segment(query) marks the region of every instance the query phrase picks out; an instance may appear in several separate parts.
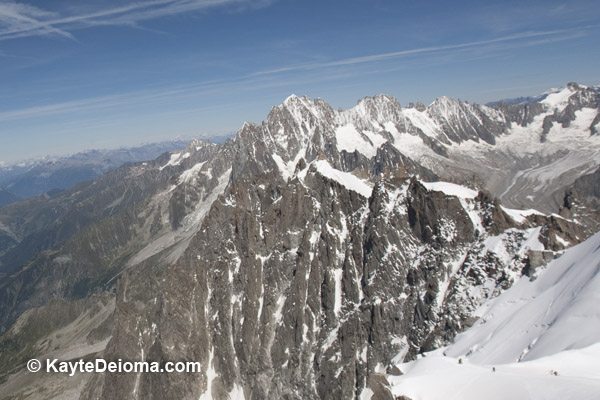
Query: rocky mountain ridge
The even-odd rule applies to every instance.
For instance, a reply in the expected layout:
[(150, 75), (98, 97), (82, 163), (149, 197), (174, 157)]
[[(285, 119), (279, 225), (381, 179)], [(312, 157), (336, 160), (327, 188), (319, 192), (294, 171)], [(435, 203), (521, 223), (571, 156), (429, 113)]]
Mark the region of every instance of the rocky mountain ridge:
[[(559, 100), (537, 106), (542, 111), (494, 109), (441, 98), (428, 107), (401, 108), (395, 99), (386, 95), (363, 99), (353, 110), (335, 111), (324, 101), (291, 96), (281, 105), (273, 108), (263, 124), (244, 124), (236, 138), (218, 146), (194, 141), (183, 150), (164, 155), (152, 162), (128, 165), (48, 199), (32, 199), (1, 209), (0, 281), (2, 374), (4, 388), (14, 394), (24, 387), (35, 388), (42, 398), (69, 388), (80, 398), (352, 398), (371, 391), (388, 399), (384, 373), (396, 363), (441, 346), (474, 322), (473, 314), (479, 305), (510, 287), (512, 283), (591, 234), (597, 225), (593, 195), (580, 189), (596, 175), (587, 175), (579, 167), (598, 165), (593, 148), (596, 139), (579, 117), (591, 118), (593, 98), (571, 85)], [(526, 139), (542, 148), (532, 171), (557, 179), (551, 160), (575, 160), (570, 176), (546, 189), (559, 194), (564, 182), (581, 184), (565, 198), (560, 215), (507, 208), (485, 189), (486, 171), (472, 179), (492, 147), (513, 168), (528, 157), (507, 146), (506, 137)], [(154, 375), (82, 374), (74, 382), (60, 376), (28, 376), (7, 366), (19, 365), (31, 356), (47, 357), (51, 348), (57, 356), (98, 356), (136, 360), (193, 360), (203, 362), (200, 375)], [(567, 128), (550, 128), (544, 142), (536, 122), (550, 115), (565, 115), (573, 96), (574, 119)], [(576, 129), (579, 142), (553, 154), (563, 143), (557, 135)], [(62, 310), (48, 327), (38, 316), (49, 309)], [(56, 329), (71, 333), (69, 344), (55, 336)], [(524, 191), (533, 181), (526, 175), (519, 189)], [(526, 113), (538, 113), (527, 123)], [(531, 191), (535, 201), (542, 192)]]
[[(445, 179), (452, 181), (467, 181), (476, 176), (481, 180), (482, 186), (511, 207), (528, 208), (534, 205), (546, 212), (554, 211), (563, 200), (556, 201), (550, 192), (568, 188), (579, 176), (594, 172), (599, 166), (598, 150), (600, 143), (596, 132), (600, 119), (598, 115), (600, 94), (597, 89), (570, 83), (565, 88), (546, 94), (540, 102), (521, 104), (502, 104), (495, 108), (471, 104), (443, 97), (437, 99), (429, 106), (402, 108), (394, 98), (385, 95), (362, 99), (356, 107), (345, 111), (334, 111), (323, 101), (291, 96), (280, 106), (272, 110), (273, 118), (278, 121), (285, 115), (288, 120), (297, 119), (301, 131), (295, 133), (294, 145), (287, 146), (287, 135), (277, 135), (279, 127), (267, 122), (264, 137), (283, 141), (272, 143), (275, 150), (279, 149), (276, 159), (282, 158), (281, 170), (294, 169), (293, 161), (300, 157), (311, 160), (317, 150), (299, 147), (299, 143), (307, 143), (314, 137), (311, 129), (315, 129), (327, 153), (336, 150), (371, 158), (383, 144), (395, 147), (405, 157)], [(302, 129), (302, 123), (310, 123)]]

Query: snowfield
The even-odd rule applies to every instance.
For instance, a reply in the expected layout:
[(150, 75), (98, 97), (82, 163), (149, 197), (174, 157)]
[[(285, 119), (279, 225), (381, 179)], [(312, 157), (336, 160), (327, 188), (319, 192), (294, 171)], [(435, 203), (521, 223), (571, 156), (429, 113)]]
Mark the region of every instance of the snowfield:
[[(494, 366), (477, 364), (465, 361), (460, 365), (455, 357), (429, 356), (414, 362), (400, 366), (406, 375), (387, 377), (392, 385), (392, 393), (397, 396), (404, 395), (413, 400), (507, 400), (564, 400), (568, 399), (587, 400), (597, 400), (600, 393), (600, 343), (588, 348), (566, 351), (533, 361), (518, 363), (503, 364)], [(558, 375), (553, 375), (550, 371), (557, 371)]]
[(418, 360), (397, 365), (404, 375), (388, 377), (394, 395), (405, 395), (413, 400), (446, 399), (600, 399), (600, 293), (600, 232), (586, 241), (566, 251), (564, 255), (536, 273), (533, 280), (523, 277), (504, 293), (484, 304), (476, 313), (480, 318), (474, 326), (458, 336), (452, 345), (429, 353)]

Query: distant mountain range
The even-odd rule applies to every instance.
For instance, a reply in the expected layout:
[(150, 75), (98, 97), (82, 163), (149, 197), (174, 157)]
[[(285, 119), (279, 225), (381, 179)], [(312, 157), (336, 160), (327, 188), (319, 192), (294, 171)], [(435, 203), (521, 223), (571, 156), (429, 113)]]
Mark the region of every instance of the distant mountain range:
[[(0, 207), (28, 197), (46, 194), (52, 195), (71, 187), (76, 183), (96, 178), (127, 163), (151, 160), (166, 152), (183, 149), (188, 141), (174, 140), (148, 144), (135, 147), (110, 150), (92, 150), (65, 157), (50, 157), (0, 165)], [(228, 136), (221, 136), (210, 139), (216, 143), (223, 142)]]

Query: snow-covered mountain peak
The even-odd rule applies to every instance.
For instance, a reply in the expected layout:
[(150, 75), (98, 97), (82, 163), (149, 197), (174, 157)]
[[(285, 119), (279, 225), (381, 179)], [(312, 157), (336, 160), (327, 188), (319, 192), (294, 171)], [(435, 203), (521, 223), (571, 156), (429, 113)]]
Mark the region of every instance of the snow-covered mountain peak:
[(573, 92), (579, 89), (586, 89), (589, 87), (588, 86), (576, 83), (577, 82), (570, 82), (563, 86), (559, 87), (551, 88), (541, 93), (537, 96), (534, 98), (542, 98), (545, 96), (561, 92), (565, 89), (569, 89), (572, 93)]
[(464, 110), (462, 108), (463, 105), (460, 101), (444, 96), (435, 99), (427, 108), (427, 112), (430, 117), (439, 121), (445, 120), (456, 119), (460, 117), (464, 114)]
[[(360, 131), (368, 131), (367, 135), (372, 135), (382, 131), (390, 124), (394, 126), (398, 123), (405, 120), (402, 109), (396, 98), (386, 95), (377, 95), (372, 97), (366, 97), (360, 100), (357, 105), (347, 110), (338, 112), (336, 120), (336, 125), (343, 127), (348, 125), (352, 125)], [(375, 138), (375, 141), (382, 143), (388, 140), (381, 135), (379, 138)]]
[[(334, 147), (338, 150), (336, 166), (347, 164), (342, 159), (357, 153), (372, 161), (380, 148), (387, 142), (407, 157), (426, 167), (441, 177), (466, 176), (464, 168), (457, 172), (457, 160), (470, 159), (479, 175), (483, 170), (489, 185), (485, 188), (504, 199), (511, 198), (535, 171), (518, 172), (530, 168), (531, 154), (542, 153), (550, 157), (560, 151), (560, 146), (585, 149), (594, 141), (593, 133), (599, 128), (600, 118), (597, 109), (599, 95), (597, 91), (578, 84), (568, 84), (563, 88), (548, 94), (545, 103), (503, 104), (493, 107), (472, 104), (444, 96), (438, 98), (427, 107), (402, 108), (396, 98), (388, 95), (378, 95), (361, 99), (356, 106), (346, 110), (335, 110), (323, 100), (291, 95), (281, 104), (272, 108), (266, 120), (259, 125), (245, 124), (238, 134), (253, 156), (258, 150), (257, 143), (264, 143), (266, 147), (260, 152), (275, 155), (276, 161), (285, 164), (286, 177), (300, 157), (309, 163), (316, 158), (318, 153)], [(556, 175), (545, 170), (543, 174), (535, 178), (535, 187), (542, 190)], [(508, 206), (529, 208), (533, 206), (535, 197), (509, 202)], [(522, 179), (505, 189), (516, 173), (527, 174), (527, 179)], [(594, 158), (592, 167), (598, 163), (594, 155), (585, 155), (585, 163)], [(548, 106), (552, 102), (563, 105), (558, 109)], [(577, 173), (573, 170), (573, 177), (580, 175), (583, 170)], [(575, 167), (573, 160), (564, 160)], [(508, 166), (514, 169), (503, 173)], [(347, 165), (354, 167), (354, 162)], [(557, 163), (555, 159), (548, 160)]]
[(379, 110), (392, 107), (397, 109), (401, 108), (400, 104), (396, 98), (392, 96), (384, 94), (379, 94), (374, 96), (367, 96), (357, 102), (357, 107), (364, 110), (373, 109), (377, 109)]
[(290, 114), (297, 124), (301, 124), (308, 119), (315, 118), (325, 118), (332, 113), (332, 109), (327, 103), (320, 99), (311, 100), (307, 96), (299, 97), (293, 94), (286, 98), (281, 105), (274, 107), (269, 115), (268, 119), (274, 119), (281, 118), (281, 114), (286, 112)]
[(451, 109), (456, 107), (460, 105), (460, 101), (451, 98), (446, 96), (440, 96), (442, 97), (437, 97), (428, 107), (428, 109), (434, 109), (432, 110), (441, 109)]
[(597, 108), (599, 104), (599, 98), (597, 90), (584, 85), (580, 85), (571, 81), (565, 87), (558, 89), (553, 89), (544, 93), (545, 97), (539, 102), (545, 105), (547, 110), (551, 111), (555, 110), (562, 113), (568, 105), (570, 105), (575, 108), (587, 107), (588, 108)]
[(295, 93), (291, 93), (284, 101), (283, 104), (286, 105), (295, 102), (299, 100), (299, 98)]
[(300, 110), (305, 109), (310, 111), (314, 110), (316, 106), (315, 101), (311, 100), (305, 95), (301, 97), (294, 94), (292, 94), (285, 99), (281, 106), (282, 107), (289, 110), (293, 112), (296, 110)]
[(569, 88), (573, 91), (575, 91), (581, 89), (588, 89), (588, 86), (576, 83), (577, 82), (570, 82), (568, 83), (567, 83), (566, 87)]
[(381, 94), (371, 97), (366, 97), (359, 101), (357, 105), (350, 110), (350, 113), (366, 121), (382, 124), (386, 122), (396, 122), (399, 118), (402, 109), (400, 104), (395, 97)]
[(566, 107), (569, 102), (569, 98), (577, 91), (571, 86), (567, 85), (567, 86), (561, 89), (552, 92), (547, 94), (545, 98), (540, 102), (545, 105), (546, 105), (548, 109), (559, 109), (560, 112)]

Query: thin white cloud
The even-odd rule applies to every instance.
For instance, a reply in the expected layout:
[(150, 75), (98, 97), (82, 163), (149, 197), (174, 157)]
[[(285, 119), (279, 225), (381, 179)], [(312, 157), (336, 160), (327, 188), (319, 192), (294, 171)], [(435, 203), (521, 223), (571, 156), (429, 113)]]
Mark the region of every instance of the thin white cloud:
[[(263, 89), (287, 86), (296, 82), (288, 78), (282, 79), (275, 79), (265, 76), (246, 75), (234, 78), (218, 80), (209, 80), (192, 84), (161, 87), (153, 89), (126, 92), (102, 96), (91, 97), (56, 103), (10, 110), (0, 112), (0, 123), (19, 120), (29, 120), (45, 117), (68, 114), (75, 120), (86, 118), (85, 113), (96, 114), (108, 109), (121, 111), (129, 107), (138, 107), (142, 105), (156, 105), (171, 107), (176, 104), (192, 109), (198, 109), (198, 100), (211, 96), (226, 93), (238, 95), (242, 92), (254, 91)], [(318, 77), (305, 78), (303, 82), (328, 81), (350, 77), (348, 74), (332, 73), (334, 74), (322, 74)]]
[(254, 77), (242, 77), (237, 79), (223, 80), (213, 80), (192, 84), (159, 88), (155, 89), (134, 91), (111, 95), (92, 97), (69, 101), (11, 110), (0, 112), (0, 122), (29, 119), (68, 113), (91, 111), (97, 112), (104, 109), (117, 108), (124, 106), (145, 104), (158, 102), (162, 104), (170, 104), (183, 101), (192, 97), (213, 92), (219, 92), (226, 88), (237, 87), (241, 82), (244, 89), (250, 84), (258, 84), (266, 80)]
[(91, 12), (68, 15), (61, 15), (22, 3), (10, 2), (0, 2), (0, 26), (4, 27), (0, 32), (0, 40), (5, 40), (31, 36), (44, 36), (52, 34), (73, 38), (73, 35), (68, 31), (103, 25), (124, 25), (135, 26), (137, 22), (169, 16), (214, 8), (221, 6), (235, 6), (239, 10), (250, 8), (263, 7), (271, 4), (273, 0), (153, 0), (128, 3), (118, 7), (96, 10)]
[(66, 102), (40, 106), (31, 107), (3, 112), (0, 112), (0, 121), (16, 120), (42, 116), (52, 115), (67, 112), (72, 112), (82, 110), (88, 108), (101, 106), (116, 97), (111, 96), (110, 96)]
[[(29, 119), (68, 113), (79, 113), (88, 111), (97, 112), (101, 110), (141, 104), (163, 104), (186, 103), (201, 96), (217, 94), (230, 90), (234, 93), (244, 90), (255, 90), (261, 88), (288, 86), (292, 83), (289, 76), (276, 76), (281, 72), (306, 70), (311, 71), (328, 67), (372, 63), (414, 54), (441, 54), (445, 51), (452, 50), (451, 54), (469, 52), (476, 49), (488, 49), (490, 44), (499, 44), (502, 50), (519, 47), (534, 46), (555, 41), (574, 39), (583, 36), (585, 31), (564, 29), (541, 32), (529, 32), (487, 40), (470, 42), (444, 46), (434, 46), (331, 61), (298, 65), (256, 72), (228, 79), (207, 81), (190, 84), (158, 88), (90, 98), (5, 111), (0, 113), (0, 122)], [(346, 78), (356, 75), (357, 71), (330, 69), (304, 78), (314, 83), (315, 79), (329, 80)], [(371, 70), (368, 72), (362, 71), (358, 74), (373, 73), (395, 70)], [(582, 27), (582, 29), (597, 28), (597, 26)], [(304, 79), (300, 75), (293, 79)]]
[(7, 39), (18, 37), (24, 32), (29, 32), (30, 35), (58, 35), (73, 39), (71, 34), (55, 27), (44, 21), (57, 17), (56, 13), (50, 12), (30, 5), (13, 2), (0, 2), (0, 25), (6, 28), (0, 31), (0, 38)]
[(546, 31), (541, 31), (525, 32), (496, 38), (487, 40), (466, 42), (457, 44), (438, 46), (425, 47), (413, 49), (370, 55), (323, 62), (301, 64), (266, 70), (255, 73), (257, 75), (263, 75), (302, 70), (311, 70), (331, 67), (344, 66), (366, 63), (381, 61), (398, 58), (405, 56), (424, 54), (430, 54), (452, 50), (481, 47), (505, 42), (518, 41), (535, 38), (550, 37), (546, 41), (555, 41), (572, 39), (572, 38), (584, 36), (582, 30), (587, 27), (576, 29), (566, 29)]

